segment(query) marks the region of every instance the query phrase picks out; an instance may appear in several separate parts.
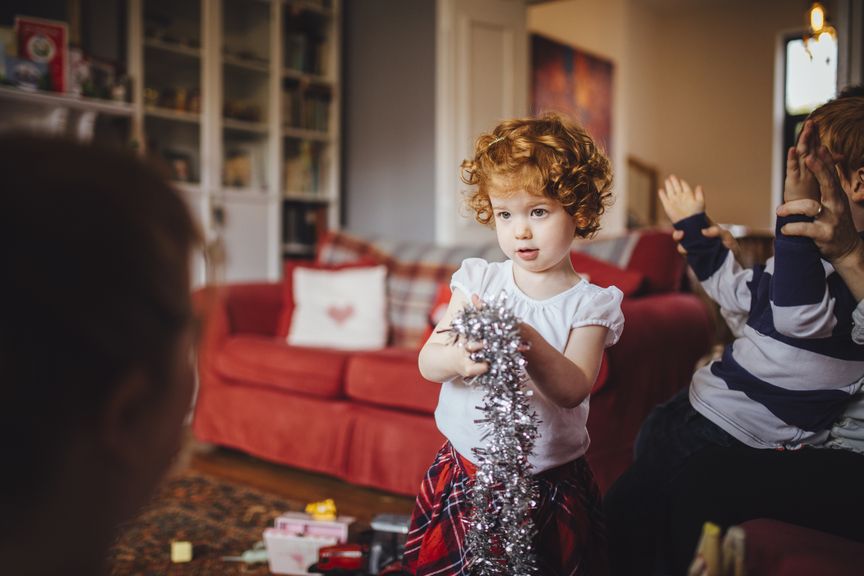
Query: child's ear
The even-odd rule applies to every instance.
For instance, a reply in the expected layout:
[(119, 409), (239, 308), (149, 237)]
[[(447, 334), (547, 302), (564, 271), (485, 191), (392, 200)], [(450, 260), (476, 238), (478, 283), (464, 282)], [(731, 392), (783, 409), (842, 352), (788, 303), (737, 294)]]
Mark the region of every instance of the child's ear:
[(849, 195), (851, 200), (856, 203), (864, 203), (864, 166), (858, 168), (851, 173), (849, 183), (850, 193)]

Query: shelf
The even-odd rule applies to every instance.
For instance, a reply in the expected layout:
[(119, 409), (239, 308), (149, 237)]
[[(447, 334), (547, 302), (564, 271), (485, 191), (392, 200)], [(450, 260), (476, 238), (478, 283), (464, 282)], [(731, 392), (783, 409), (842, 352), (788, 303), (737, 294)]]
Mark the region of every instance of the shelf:
[(200, 114), (190, 112), (174, 110), (167, 108), (149, 106), (145, 106), (145, 115), (152, 117), (175, 121), (190, 123), (200, 123)]
[(254, 122), (229, 118), (223, 118), (222, 120), (224, 129), (227, 129), (262, 134), (267, 134), (268, 130), (268, 124), (261, 122)]
[(198, 195), (202, 194), (202, 189), (200, 183), (196, 182), (190, 182), (176, 181), (176, 180), (171, 182), (174, 187), (183, 192), (192, 195)]
[(225, 199), (246, 201), (265, 202), (275, 200), (276, 196), (270, 193), (267, 188), (243, 188), (226, 186), (222, 186), (219, 190), (218, 195)]
[(287, 8), (295, 10), (298, 12), (307, 12), (319, 14), (329, 17), (333, 15), (333, 9), (322, 6), (315, 2), (311, 2), (307, 0), (282, 0)]
[(120, 102), (53, 92), (17, 88), (9, 86), (0, 86), (0, 100), (18, 101), (27, 104), (36, 104), (62, 107), (88, 111), (92, 111), (108, 115), (132, 117), (134, 109), (132, 103)]
[(144, 44), (145, 47), (170, 53), (192, 58), (201, 58), (202, 52), (200, 48), (196, 48), (177, 43), (165, 42), (161, 40), (149, 38), (151, 39), (145, 39)]
[(290, 127), (285, 127), (283, 130), (283, 136), (290, 138), (301, 140), (309, 140), (323, 142), (329, 142), (331, 138), (330, 134), (326, 132)]
[(282, 196), (283, 200), (302, 202), (327, 204), (331, 202), (331, 199), (323, 196), (319, 193), (313, 192), (285, 192)]
[(222, 58), (223, 62), (226, 66), (262, 73), (270, 73), (270, 66), (269, 62), (261, 62), (250, 60), (227, 54), (223, 54)]
[(282, 249), (283, 255), (298, 255), (302, 256), (309, 255), (314, 255), (316, 249), (314, 245), (310, 245), (293, 242), (288, 243), (282, 243)]
[(334, 81), (327, 76), (310, 73), (295, 69), (286, 68), (282, 70), (283, 78), (293, 79), (315, 85), (332, 87)]

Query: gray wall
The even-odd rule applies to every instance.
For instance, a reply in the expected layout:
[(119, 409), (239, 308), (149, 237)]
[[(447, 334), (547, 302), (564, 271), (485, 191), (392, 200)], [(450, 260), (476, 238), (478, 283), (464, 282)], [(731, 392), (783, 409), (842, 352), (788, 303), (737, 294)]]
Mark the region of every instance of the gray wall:
[(348, 0), (343, 3), (344, 10), (343, 79), (343, 161), (342, 180), (344, 209), (343, 226), (346, 231), (362, 235), (376, 235), (399, 240), (433, 241), (435, 230), (434, 184), (435, 72), (435, 0)]

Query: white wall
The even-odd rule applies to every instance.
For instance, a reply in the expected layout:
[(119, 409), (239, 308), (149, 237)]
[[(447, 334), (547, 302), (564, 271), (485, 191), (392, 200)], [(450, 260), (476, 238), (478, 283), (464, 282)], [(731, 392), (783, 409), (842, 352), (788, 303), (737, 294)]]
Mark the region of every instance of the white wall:
[[(672, 172), (705, 186), (711, 216), (716, 220), (767, 229), (772, 223), (771, 187), (773, 124), (773, 95), (776, 40), (780, 32), (803, 26), (803, 3), (786, 0), (743, 0), (672, 2), (668, 0), (565, 0), (530, 7), (528, 29), (612, 59), (616, 68), (614, 117), (616, 190), (627, 190), (621, 176), (628, 154), (658, 167), (661, 178)], [(618, 205), (605, 224), (609, 230), (623, 225), (626, 199), (618, 197)]]
[(343, 90), (344, 109), (343, 194), (345, 205), (345, 230), (365, 236), (376, 235), (400, 240), (434, 241), (435, 228), (435, 0), (361, 0), (344, 1)]

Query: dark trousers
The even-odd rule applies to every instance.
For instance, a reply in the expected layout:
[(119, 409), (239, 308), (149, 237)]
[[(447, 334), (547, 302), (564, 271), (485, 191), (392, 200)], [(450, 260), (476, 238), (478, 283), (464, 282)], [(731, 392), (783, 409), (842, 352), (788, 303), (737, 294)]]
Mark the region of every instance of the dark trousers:
[(611, 569), (614, 575), (684, 575), (693, 557), (703, 523), (710, 520), (723, 528), (757, 518), (770, 518), (864, 542), (864, 499), (858, 496), (864, 481), (864, 456), (843, 450), (808, 448), (792, 451), (756, 449), (743, 445), (693, 410), (685, 391), (650, 413), (638, 436), (634, 464), (609, 489), (604, 499)]
[(613, 575), (633, 575), (646, 576), (669, 573), (668, 561), (669, 505), (673, 485), (689, 459), (707, 448), (718, 447), (726, 448), (742, 444), (692, 408), (689, 400), (688, 389), (684, 389), (666, 403), (653, 410), (644, 423), (636, 440), (634, 463), (609, 489), (604, 498), (611, 571)]

